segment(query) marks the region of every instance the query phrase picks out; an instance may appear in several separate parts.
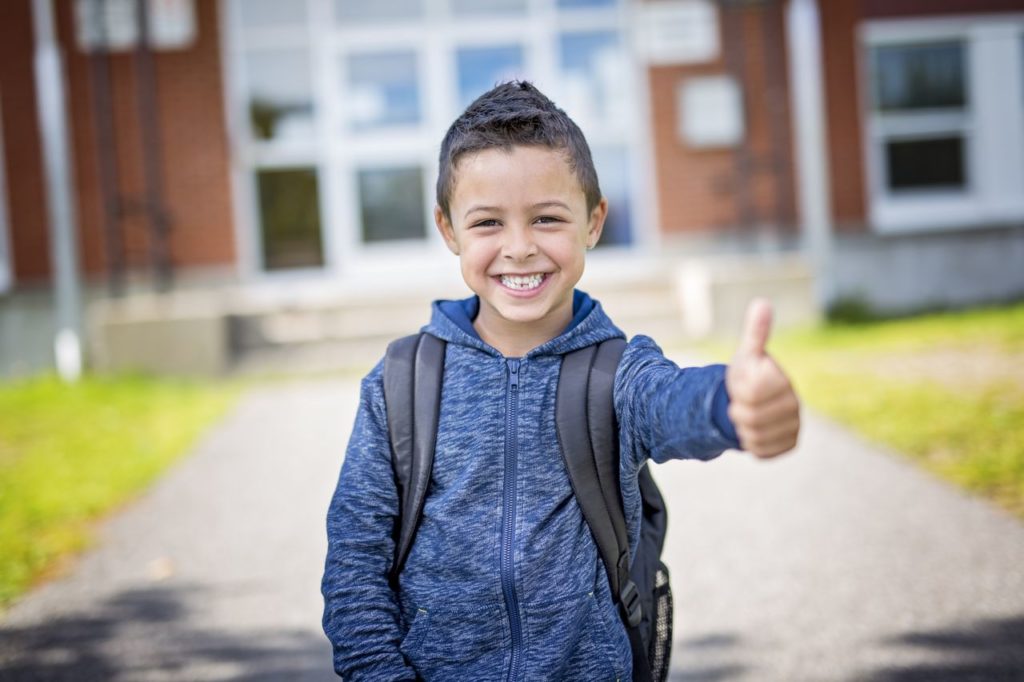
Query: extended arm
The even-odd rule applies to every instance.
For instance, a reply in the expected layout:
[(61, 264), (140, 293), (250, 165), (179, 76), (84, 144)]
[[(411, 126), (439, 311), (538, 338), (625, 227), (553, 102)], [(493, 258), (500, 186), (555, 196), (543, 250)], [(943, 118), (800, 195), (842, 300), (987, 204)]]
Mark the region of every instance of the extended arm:
[(328, 550), (322, 588), (325, 604), (323, 627), (333, 646), (335, 670), (347, 681), (372, 680), (416, 680), (415, 672), (408, 665), (399, 649), (402, 637), (400, 609), (387, 577), (394, 550), (392, 533), (399, 506), (392, 470), (379, 366), (363, 380), (360, 404), (337, 487), (327, 515)]
[(658, 462), (674, 459), (692, 458), (705, 460), (713, 458), (725, 450), (740, 446), (726, 426), (715, 419), (716, 405), (720, 413), (724, 389), (725, 365), (715, 365), (682, 369), (666, 357), (650, 337), (638, 336), (632, 339), (623, 355), (615, 381), (615, 405), (621, 433), (632, 441), (632, 450), (641, 459), (649, 457)]

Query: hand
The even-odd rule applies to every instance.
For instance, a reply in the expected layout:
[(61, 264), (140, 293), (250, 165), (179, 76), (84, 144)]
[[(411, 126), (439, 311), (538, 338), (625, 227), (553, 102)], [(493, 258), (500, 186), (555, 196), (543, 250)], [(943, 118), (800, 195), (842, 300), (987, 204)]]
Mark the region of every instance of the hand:
[(748, 306), (745, 324), (739, 347), (726, 371), (726, 386), (730, 399), (729, 416), (735, 426), (742, 448), (760, 458), (774, 457), (790, 450), (796, 445), (800, 426), (799, 401), (789, 379), (779, 366), (767, 353), (765, 347), (771, 331), (772, 309), (770, 302), (763, 299), (756, 299)]

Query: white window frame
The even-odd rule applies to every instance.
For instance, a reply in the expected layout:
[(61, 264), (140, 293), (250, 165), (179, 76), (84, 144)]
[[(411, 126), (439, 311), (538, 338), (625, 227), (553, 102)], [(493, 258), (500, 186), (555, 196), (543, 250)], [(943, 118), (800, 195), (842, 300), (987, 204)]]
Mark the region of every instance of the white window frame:
[[(1021, 38), (1024, 33), (1024, 14), (1016, 13), (867, 21), (860, 26), (862, 136), (869, 219), (876, 232), (891, 234), (924, 232), (1019, 223), (1024, 217), (1024, 64), (1021, 55)], [(879, 114), (873, 110), (874, 86), (869, 61), (870, 50), (879, 46), (950, 41), (960, 41), (964, 44), (966, 101), (964, 116), (940, 110), (903, 114)], [(943, 132), (963, 131), (966, 188), (948, 191), (938, 190), (891, 194), (885, 186), (883, 141), (891, 134), (902, 132), (926, 137)]]
[(5, 170), (6, 157), (3, 142), (3, 120), (2, 99), (0, 99), (0, 294), (10, 290), (13, 284), (13, 272), (9, 234), (8, 199)]
[[(313, 144), (284, 140), (267, 143), (254, 142), (250, 134), (244, 79), (245, 40), (255, 33), (241, 27), (238, 0), (225, 0), (223, 33), (229, 134), (234, 162), (233, 182), (236, 196), (236, 231), (243, 278), (257, 280), (353, 275), (385, 269), (404, 256), (415, 257), (414, 262), (435, 264), (447, 271), (452, 265), (446, 258), (424, 255), (448, 253), (433, 224), (433, 199), (437, 173), (437, 152), (443, 134), (459, 112), (455, 60), (456, 48), (512, 42), (523, 46), (526, 68), (540, 88), (559, 101), (557, 38), (564, 31), (611, 30), (618, 33), (627, 59), (632, 54), (629, 1), (618, 0), (613, 8), (558, 10), (555, 0), (527, 0), (527, 12), (453, 21), (448, 18), (448, 0), (426, 0), (423, 18), (414, 21), (341, 25), (334, 20), (333, 0), (307, 0), (308, 24), (300, 29), (310, 53), (316, 138)], [(267, 271), (262, 264), (255, 171), (263, 167), (305, 165), (317, 168), (325, 267), (305, 270)], [(379, 131), (349, 129), (341, 115), (344, 61), (348, 54), (407, 49), (417, 54), (422, 122)], [(361, 240), (357, 171), (365, 167), (385, 167), (389, 165), (421, 165), (424, 179), (426, 239), (366, 243)], [(631, 108), (629, 120), (587, 131), (591, 147), (622, 146), (628, 153), (633, 245), (648, 244), (657, 226), (648, 219), (655, 198), (649, 181), (651, 161), (646, 122), (644, 79), (635, 79), (633, 93), (621, 93), (638, 104)], [(296, 43), (296, 29), (266, 28), (255, 34), (266, 46)]]

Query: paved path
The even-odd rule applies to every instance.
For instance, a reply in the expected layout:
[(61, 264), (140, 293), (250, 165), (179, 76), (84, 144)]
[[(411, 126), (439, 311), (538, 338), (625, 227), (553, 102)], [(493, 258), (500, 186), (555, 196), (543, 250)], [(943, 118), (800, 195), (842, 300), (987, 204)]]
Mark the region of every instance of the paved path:
[[(678, 463), (658, 468), (657, 476), (670, 495), (671, 519), (668, 555), (676, 596), (676, 646), (672, 679), (705, 682), (823, 680), (1024, 680), (1024, 525), (818, 419), (807, 418), (799, 453), (774, 463), (759, 463), (733, 452), (710, 464)], [(142, 499), (104, 525), (96, 549), (85, 556), (67, 577), (50, 583), (16, 605), (0, 623), (0, 680), (74, 680), (79, 681), (330, 680), (329, 649), (319, 627), (321, 603), (318, 588), (324, 550), (323, 518), (355, 407), (357, 387), (352, 381), (280, 385), (255, 392), (183, 462)]]

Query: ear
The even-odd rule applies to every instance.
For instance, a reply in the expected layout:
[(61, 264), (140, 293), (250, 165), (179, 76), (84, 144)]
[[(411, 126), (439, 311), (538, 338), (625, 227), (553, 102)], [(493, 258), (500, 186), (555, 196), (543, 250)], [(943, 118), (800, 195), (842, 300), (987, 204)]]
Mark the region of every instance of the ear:
[(454, 229), (450, 221), (439, 206), (435, 206), (434, 211), (434, 218), (435, 224), (442, 238), (450, 251), (455, 255), (459, 255), (459, 247), (455, 237)]
[(608, 208), (608, 202), (606, 198), (602, 197), (599, 203), (591, 212), (588, 223), (588, 229), (586, 243), (587, 248), (590, 249), (596, 245), (601, 235), (607, 214)]

